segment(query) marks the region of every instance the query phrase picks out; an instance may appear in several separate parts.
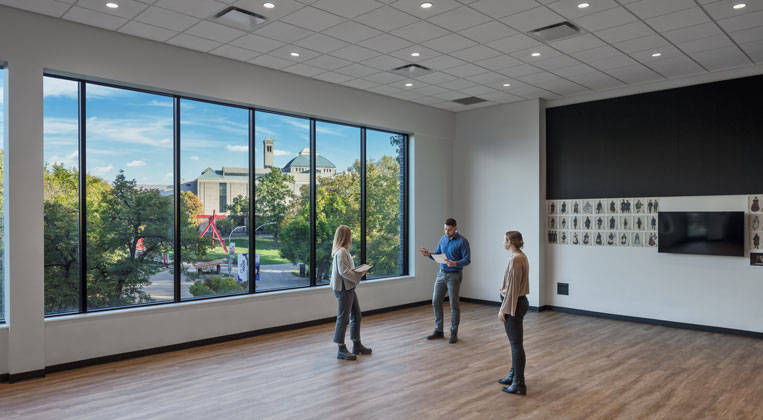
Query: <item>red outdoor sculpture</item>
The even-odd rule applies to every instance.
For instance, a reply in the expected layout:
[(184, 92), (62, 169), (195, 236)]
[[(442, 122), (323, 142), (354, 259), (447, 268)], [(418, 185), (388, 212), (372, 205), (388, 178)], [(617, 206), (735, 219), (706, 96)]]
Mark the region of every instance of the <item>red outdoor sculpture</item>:
[(208, 223), (200, 236), (202, 239), (211, 226), (213, 232), (212, 237), (212, 247), (214, 248), (216, 240), (219, 241), (225, 253), (228, 253), (228, 250), (224, 241), (216, 227), (215, 221), (218, 219), (225, 219), (227, 215), (217, 215), (214, 209), (212, 215), (197, 215), (196, 218), (204, 219), (208, 219)]

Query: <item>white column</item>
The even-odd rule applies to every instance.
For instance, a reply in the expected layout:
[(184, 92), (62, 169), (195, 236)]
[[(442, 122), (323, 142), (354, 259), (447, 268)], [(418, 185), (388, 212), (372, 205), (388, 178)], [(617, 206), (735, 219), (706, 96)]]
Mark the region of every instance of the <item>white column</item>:
[(4, 111), (6, 124), (4, 143), (6, 157), (4, 215), (5, 224), (4, 257), (6, 263), (4, 295), (8, 327), (8, 371), (12, 375), (42, 370), (45, 366), (44, 323), (43, 214), (43, 95), (42, 66), (24, 59), (20, 53), (16, 59), (10, 56), (5, 79), (6, 102)]

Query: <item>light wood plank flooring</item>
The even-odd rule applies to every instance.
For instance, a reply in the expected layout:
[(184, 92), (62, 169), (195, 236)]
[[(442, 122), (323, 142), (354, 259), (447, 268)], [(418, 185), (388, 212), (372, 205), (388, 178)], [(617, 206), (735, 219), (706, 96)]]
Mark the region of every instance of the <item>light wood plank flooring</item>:
[(495, 307), (462, 303), (461, 342), (452, 346), (445, 340), (425, 341), (433, 326), (431, 307), (424, 306), (363, 318), (362, 337), (375, 352), (355, 362), (335, 360), (335, 345), (330, 341), (334, 325), (325, 325), (52, 374), (43, 379), (0, 385), (0, 419), (15, 419), (364, 419), (763, 419), (763, 340), (631, 323), (552, 312), (529, 313), (525, 322), (528, 396), (503, 394), (496, 381), (507, 373), (510, 361), (507, 341)]

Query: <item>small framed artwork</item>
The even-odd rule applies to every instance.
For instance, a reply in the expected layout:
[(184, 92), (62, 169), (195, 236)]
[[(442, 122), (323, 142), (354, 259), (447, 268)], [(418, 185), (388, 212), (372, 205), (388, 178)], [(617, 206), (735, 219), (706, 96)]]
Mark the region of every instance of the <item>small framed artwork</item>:
[(761, 246), (761, 232), (752, 232), (751, 235), (751, 248), (750, 246), (751, 251), (757, 251), (763, 249)]
[(649, 232), (645, 234), (645, 246), (650, 247), (657, 247), (657, 245), (658, 237), (656, 232)]
[(592, 244), (592, 240), (591, 233), (589, 232), (582, 232), (582, 239), (581, 241), (582, 245), (586, 245), (589, 246)]
[(609, 246), (617, 246), (617, 232), (609, 231), (610, 232), (606, 232), (606, 244)]
[(581, 228), (581, 216), (571, 216), (570, 219), (570, 228), (576, 230), (582, 229)]
[(551, 217), (548, 217), (548, 224), (547, 228), (551, 230), (553, 230), (557, 229), (557, 217), (553, 216), (549, 216)]
[(659, 211), (659, 199), (653, 198), (647, 200), (647, 213), (653, 214), (657, 214)]
[(606, 228), (609, 230), (615, 230), (619, 229), (619, 217), (614, 215), (609, 215), (608, 217), (607, 215)]
[(618, 204), (617, 200), (607, 200), (607, 213), (610, 214), (617, 214), (618, 212), (618, 208), (619, 204)]
[(756, 195), (752, 195), (748, 197), (748, 211), (752, 213), (756, 213), (761, 212), (761, 204), (760, 200), (763, 196), (763, 194), (758, 194)]
[(562, 231), (558, 232), (558, 243), (561, 244), (568, 244), (569, 242), (569, 233), (566, 231)]
[(633, 199), (633, 213), (636, 214), (642, 214), (646, 213), (646, 199), (642, 198), (635, 198), (637, 199)]
[(632, 204), (631, 199), (624, 198), (626, 199), (620, 199), (619, 201), (619, 205), (618, 209), (620, 214), (628, 214), (632, 213)]
[(646, 229), (650, 231), (656, 231), (657, 229), (657, 216), (653, 215), (648, 215), (650, 216), (646, 216)]
[(632, 226), (633, 220), (631, 216), (620, 216), (620, 225), (619, 229), (624, 230), (632, 230)]
[(558, 206), (557, 202), (554, 200), (550, 200), (548, 201), (547, 202), (547, 214), (552, 215), (553, 215), (557, 214), (558, 210), (557, 206)]
[(594, 238), (593, 241), (594, 245), (599, 246), (604, 246), (605, 244), (605, 232), (595, 232)]
[(592, 230), (594, 226), (593, 217), (591, 216), (582, 216), (581, 219), (582, 225), (582, 229), (587, 230)]
[(583, 200), (582, 203), (582, 212), (585, 214), (593, 214), (594, 204), (593, 200)]
[(646, 216), (642, 215), (638, 216), (634, 216), (633, 219), (633, 230), (640, 231), (648, 230), (647, 229), (647, 227)]
[(569, 202), (567, 201), (559, 201), (558, 204), (558, 213), (562, 215), (570, 214), (569, 213)]
[(569, 229), (569, 217), (567, 216), (559, 216), (558, 219), (558, 229), (566, 230)]
[(580, 237), (580, 233), (577, 231), (572, 231), (571, 234), (570, 243), (573, 245), (579, 245), (581, 244)]
[(763, 253), (750, 252), (750, 265), (753, 266), (759, 266), (763, 267)]
[(752, 231), (759, 231), (762, 229), (761, 226), (761, 215), (757, 214), (750, 214), (749, 226)]
[(607, 201), (605, 200), (595, 200), (594, 203), (594, 214), (606, 214), (606, 209)]
[(581, 214), (581, 202), (577, 200), (570, 202), (571, 210), (571, 214)]
[(607, 224), (606, 221), (606, 216), (598, 215), (600, 216), (595, 216), (594, 221), (595, 229), (598, 230), (602, 230), (606, 229)]
[(644, 245), (644, 234), (641, 232), (633, 232), (632, 235), (631, 239), (632, 239), (631, 245), (634, 247), (643, 247)]
[(618, 246), (630, 246), (631, 242), (631, 233), (629, 232), (618, 232)]
[(549, 244), (556, 244), (557, 242), (557, 232), (554, 230), (549, 230), (547, 234), (547, 239)]

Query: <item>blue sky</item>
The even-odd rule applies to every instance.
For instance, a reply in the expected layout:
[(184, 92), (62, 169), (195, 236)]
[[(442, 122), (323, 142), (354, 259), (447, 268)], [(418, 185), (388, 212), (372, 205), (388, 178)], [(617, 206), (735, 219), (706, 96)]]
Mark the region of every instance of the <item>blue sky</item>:
[[(171, 185), (173, 168), (172, 143), (172, 97), (87, 84), (87, 167), (90, 174), (112, 181), (120, 169), (124, 170), (127, 177), (136, 179), (139, 184)], [(181, 177), (184, 181), (197, 178), (205, 168), (244, 167), (248, 166), (248, 110), (184, 99), (181, 104)], [(77, 165), (77, 82), (45, 77), (44, 92), (45, 161), (49, 164), (62, 163), (69, 168)], [(275, 140), (274, 164), (281, 168), (304, 148), (309, 147), (309, 120), (305, 119), (257, 111), (255, 115), (255, 166), (263, 168), (262, 140), (269, 136)], [(351, 166), (360, 156), (360, 128), (319, 122), (316, 125), (317, 152), (332, 161), (340, 172)], [(367, 130), (368, 159), (377, 158), (384, 154), (393, 155), (395, 150), (389, 143), (390, 134)]]

